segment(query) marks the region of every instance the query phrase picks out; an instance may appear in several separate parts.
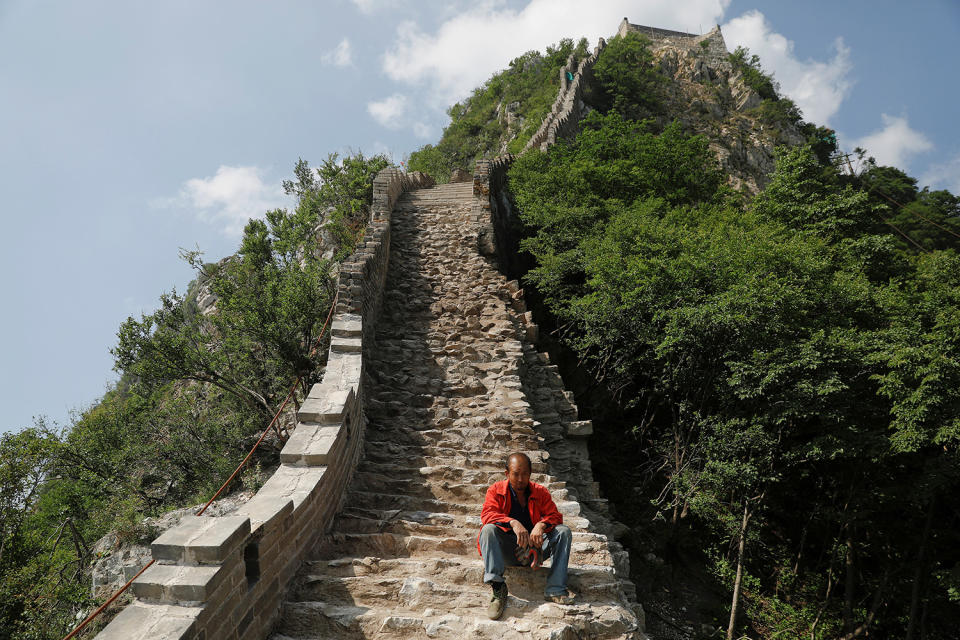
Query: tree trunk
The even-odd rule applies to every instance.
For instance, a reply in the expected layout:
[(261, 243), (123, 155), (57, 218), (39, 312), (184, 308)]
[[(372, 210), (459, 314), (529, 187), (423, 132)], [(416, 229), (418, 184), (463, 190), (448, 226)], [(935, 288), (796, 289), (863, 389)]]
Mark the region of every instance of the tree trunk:
[(885, 574), (881, 583), (874, 593), (873, 601), (865, 619), (863, 623), (852, 629), (839, 639), (842, 640), (853, 640), (863, 635), (868, 635), (869, 629), (876, 616), (878, 610), (883, 603), (883, 595), (889, 575)]
[(845, 573), (845, 591), (843, 613), (844, 630), (849, 634), (853, 631), (854, 624), (853, 619), (853, 606), (856, 589), (855, 578), (855, 564), (853, 534), (853, 528), (851, 524), (847, 530), (846, 544)]
[(742, 580), (744, 558), (745, 552), (746, 534), (749, 518), (749, 501), (745, 501), (739, 539), (737, 567), (731, 606), (731, 612), (726, 636), (726, 640), (732, 640), (735, 627), (735, 623)]
[(932, 498), (926, 515), (925, 524), (919, 549), (917, 555), (912, 589), (909, 621), (906, 633), (905, 640), (913, 640), (918, 621), (918, 616), (921, 592), (925, 580), (926, 550), (932, 525), (935, 506), (935, 498)]

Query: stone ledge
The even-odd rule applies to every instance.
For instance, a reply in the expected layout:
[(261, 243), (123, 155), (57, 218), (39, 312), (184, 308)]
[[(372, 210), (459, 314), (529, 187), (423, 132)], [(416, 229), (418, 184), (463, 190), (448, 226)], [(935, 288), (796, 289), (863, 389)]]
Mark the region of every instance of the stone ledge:
[(238, 516), (211, 517), (203, 516), (190, 516), (183, 519), (179, 525), (165, 532), (152, 543), (151, 548), (153, 557), (158, 560), (168, 560), (184, 564), (205, 563), (222, 563), (243, 541), (250, 533), (250, 518)]
[(234, 515), (250, 517), (252, 533), (261, 532), (265, 535), (292, 513), (294, 506), (293, 501), (280, 499), (273, 495), (262, 495), (258, 492), (255, 496), (237, 510)]
[(96, 636), (97, 640), (185, 640), (195, 638), (197, 629), (197, 618), (203, 609), (195, 607), (182, 607), (174, 605), (154, 604), (135, 602), (126, 607)]
[(333, 336), (330, 345), (330, 350), (338, 352), (359, 353), (362, 349), (362, 340), (358, 337), (341, 337)]
[(186, 566), (153, 564), (132, 585), (133, 592), (138, 598), (150, 600), (173, 602), (206, 602), (222, 581), (222, 577), (226, 572), (222, 566)]
[(331, 335), (335, 337), (360, 337), (362, 334), (362, 317), (358, 315), (346, 314), (335, 316), (331, 326)]
[(326, 424), (341, 423), (346, 412), (346, 408), (356, 399), (353, 388), (342, 390), (323, 390), (323, 395), (319, 397), (312, 395), (318, 385), (315, 385), (310, 394), (303, 403), (298, 413), (298, 421), (305, 422), (322, 423)]
[(340, 425), (331, 426), (327, 425), (300, 423), (284, 447), (280, 455), (282, 463), (299, 464), (310, 466), (326, 465), (330, 463), (330, 454), (336, 444), (341, 429)]
[(258, 492), (256, 498), (263, 500), (271, 499), (280, 502), (288, 500), (292, 501), (295, 511), (305, 499), (317, 489), (328, 467), (293, 467), (282, 463), (278, 470), (272, 475)]

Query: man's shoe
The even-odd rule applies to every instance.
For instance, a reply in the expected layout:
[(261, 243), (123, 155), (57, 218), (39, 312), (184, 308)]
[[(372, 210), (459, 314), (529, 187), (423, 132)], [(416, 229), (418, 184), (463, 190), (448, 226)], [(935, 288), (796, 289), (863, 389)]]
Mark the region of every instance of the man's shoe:
[(545, 594), (545, 600), (559, 604), (566, 605), (574, 604), (573, 603), (577, 595), (568, 589), (567, 590), (558, 594)]
[(501, 582), (495, 584), (492, 597), (487, 612), (489, 618), (493, 620), (499, 619), (503, 614), (506, 607), (508, 592), (506, 584)]

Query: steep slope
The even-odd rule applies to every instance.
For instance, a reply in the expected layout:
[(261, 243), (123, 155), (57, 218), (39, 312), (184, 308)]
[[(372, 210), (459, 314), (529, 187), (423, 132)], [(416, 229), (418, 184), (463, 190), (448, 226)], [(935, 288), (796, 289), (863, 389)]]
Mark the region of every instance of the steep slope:
[[(412, 637), (580, 638), (640, 638), (642, 625), (631, 606), (632, 585), (619, 578), (628, 574), (625, 552), (609, 538), (604, 502), (597, 497), (583, 443), (564, 436), (582, 426), (554, 368), (528, 341), (519, 291), (476, 251), (476, 234), (466, 233), (473, 205), (472, 184), (450, 184), (405, 195), (395, 209), (391, 260), (382, 315), (369, 371), (372, 387), (365, 453), (332, 531), (313, 560), (302, 568), (273, 640), (336, 638)], [(484, 490), (501, 476), (504, 456), (517, 449), (527, 451), (534, 461), (534, 480), (548, 486), (574, 532), (570, 585), (581, 594), (576, 604), (567, 607), (542, 602), (544, 570), (511, 569), (507, 577), (511, 593), (506, 616), (500, 621), (486, 620), (485, 609), (491, 591), (484, 583), (475, 544)]]
[(676, 38), (668, 41), (654, 40), (651, 44), (654, 68), (667, 80), (662, 86), (663, 114), (658, 118), (662, 125), (677, 119), (688, 133), (703, 134), (709, 139), (722, 169), (728, 174), (732, 186), (752, 194), (758, 193), (768, 182), (774, 167), (774, 150), (777, 145), (794, 146), (806, 142), (802, 120), (785, 113), (792, 108), (792, 103), (775, 95), (764, 97), (750, 81), (750, 70), (743, 58), (737, 56), (717, 57), (708, 48), (698, 45), (705, 40)]

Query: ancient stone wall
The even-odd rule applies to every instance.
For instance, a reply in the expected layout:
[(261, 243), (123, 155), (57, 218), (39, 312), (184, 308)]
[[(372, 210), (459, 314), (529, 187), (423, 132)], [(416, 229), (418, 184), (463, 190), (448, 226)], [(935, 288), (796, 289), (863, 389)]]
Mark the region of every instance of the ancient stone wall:
[(328, 363), (321, 383), (313, 386), (298, 413), (298, 425), (281, 452), (281, 465), (254, 497), (226, 517), (190, 516), (155, 540), (151, 548), (155, 563), (131, 585), (135, 598), (96, 638), (100, 640), (259, 640), (267, 636), (277, 617), (282, 597), (306, 555), (331, 524), (363, 448), (365, 418), (365, 397), (362, 381), (366, 354), (382, 297), (390, 250), (391, 213), (396, 199), (404, 192), (433, 185), (432, 179), (421, 173), (406, 174), (395, 168), (383, 169), (375, 180), (372, 213), (361, 246), (340, 267), (337, 305), (332, 321)]
[[(593, 67), (605, 46), (605, 41), (601, 38), (593, 53), (575, 66), (572, 53), (564, 67), (560, 72), (560, 89), (551, 110), (537, 131), (525, 145), (523, 153), (532, 148), (544, 150), (555, 142), (558, 137), (573, 137), (579, 129), (579, 121), (586, 115), (583, 102), (584, 89), (592, 77)], [(568, 79), (568, 74), (573, 76), (572, 80)]]
[[(482, 254), (490, 256), (496, 254), (501, 271), (512, 278), (524, 270), (519, 254), (517, 241), (512, 229), (515, 219), (513, 208), (506, 188), (506, 173), (515, 158), (513, 154), (505, 154), (490, 160), (481, 160), (476, 165), (474, 175), (474, 193), (478, 197), (474, 212), (474, 222), (478, 225), (479, 233), (478, 241)], [(583, 59), (576, 65), (572, 54), (560, 72), (560, 84), (557, 96), (550, 111), (538, 129), (525, 146), (521, 154), (533, 149), (544, 151), (556, 142), (558, 138), (573, 138), (579, 131), (580, 120), (588, 113), (583, 100), (585, 90), (592, 78), (593, 67), (606, 45), (605, 40), (601, 38), (591, 55)], [(574, 76), (571, 81), (568, 74)]]
[[(551, 452), (555, 473), (565, 478), (570, 486), (576, 490), (580, 504), (586, 507), (595, 529), (605, 535), (615, 556), (615, 573), (620, 588), (633, 608), (643, 630), (644, 610), (636, 600), (635, 586), (630, 579), (629, 553), (614, 539), (625, 532), (626, 528), (609, 514), (607, 501), (599, 495), (599, 485), (594, 481), (585, 439), (593, 433), (591, 420), (579, 420), (572, 392), (563, 390), (564, 399), (558, 411), (568, 423), (562, 430), (561, 442), (578, 450), (577, 454), (563, 462), (565, 455), (558, 450)], [(499, 270), (510, 278), (518, 278), (531, 266), (522, 262), (515, 226), (518, 222), (509, 194), (506, 175), (515, 158), (512, 154), (477, 161), (474, 176), (474, 203), (471, 219), (477, 230), (477, 244), (482, 255), (496, 256)], [(574, 137), (579, 129), (579, 120), (582, 115), (582, 93), (591, 76), (593, 67), (606, 44), (602, 38), (592, 56), (581, 62), (572, 82), (566, 80), (565, 70), (554, 108), (523, 153), (534, 147), (544, 152), (560, 137)], [(515, 310), (522, 312), (526, 338), (532, 343), (539, 341), (539, 328), (524, 301), (524, 293), (517, 280), (512, 280)], [(538, 415), (538, 430), (545, 439), (556, 444), (559, 438), (541, 421), (546, 417)], [(550, 365), (550, 374), (557, 379), (553, 383), (563, 389), (563, 382), (555, 365)], [(533, 388), (537, 387), (528, 370), (520, 379)], [(543, 131), (547, 132), (538, 143), (534, 143)]]
[(516, 223), (516, 216), (508, 194), (506, 183), (506, 173), (516, 157), (511, 154), (507, 154), (491, 160), (482, 160), (476, 164), (474, 180), (474, 193), (475, 197), (472, 214), (472, 219), (478, 230), (478, 247), (482, 255), (496, 256), (499, 270), (510, 278), (518, 277), (525, 270), (521, 260), (517, 238), (512, 226)]
[(684, 48), (698, 52), (704, 59), (707, 64), (715, 68), (730, 66), (727, 60), (729, 53), (718, 24), (706, 34), (699, 35), (633, 24), (625, 17), (620, 24), (618, 30), (618, 37), (622, 37), (631, 32), (642, 34), (651, 41), (651, 50), (655, 51), (664, 46)]

